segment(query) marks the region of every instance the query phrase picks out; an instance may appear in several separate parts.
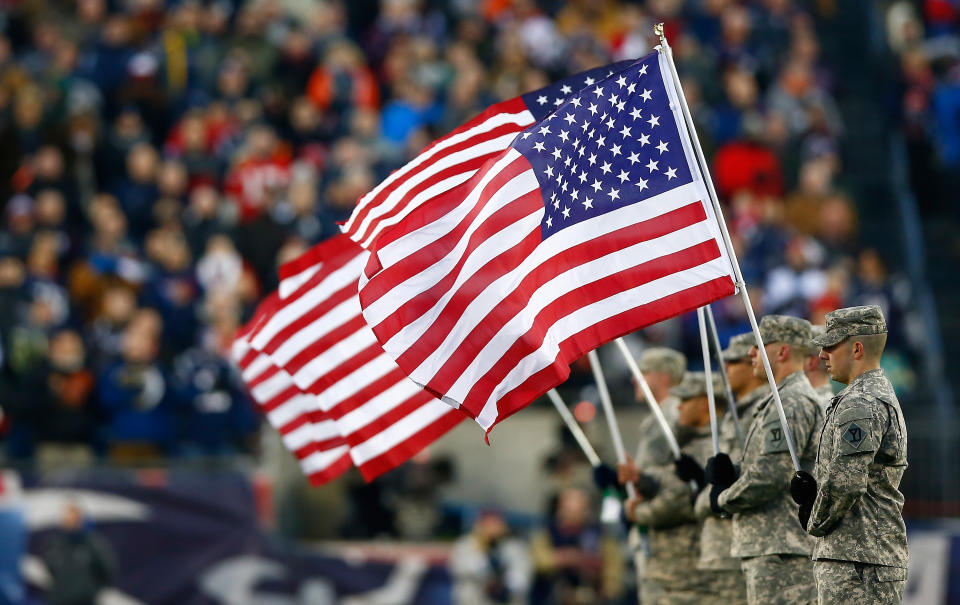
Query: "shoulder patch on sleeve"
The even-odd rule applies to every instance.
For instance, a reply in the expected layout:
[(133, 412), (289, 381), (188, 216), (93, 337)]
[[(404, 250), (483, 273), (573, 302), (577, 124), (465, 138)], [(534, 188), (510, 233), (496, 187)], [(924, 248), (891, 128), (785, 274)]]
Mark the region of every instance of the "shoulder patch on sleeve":
[(840, 436), (838, 451), (839, 455), (849, 455), (874, 451), (877, 447), (878, 438), (876, 434), (877, 430), (877, 423), (873, 420), (872, 416), (868, 414), (840, 422), (838, 417), (838, 429)]
[(785, 434), (778, 417), (773, 420), (767, 421), (762, 427), (764, 439), (764, 443), (763, 454), (773, 454), (789, 451)]

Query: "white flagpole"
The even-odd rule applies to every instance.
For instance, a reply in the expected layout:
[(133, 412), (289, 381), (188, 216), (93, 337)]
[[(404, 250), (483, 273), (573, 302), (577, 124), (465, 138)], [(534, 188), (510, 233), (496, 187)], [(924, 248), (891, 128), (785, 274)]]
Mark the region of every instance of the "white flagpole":
[(719, 441), (719, 436), (715, 398), (712, 379), (712, 370), (710, 358), (704, 307), (698, 307), (697, 312), (705, 375), (711, 433), (714, 455), (720, 454)]
[(660, 47), (671, 70), (675, 90), (680, 102), (686, 125), (694, 145), (696, 156), (710, 196), (728, 255), (734, 270), (736, 285), (741, 295), (753, 331), (757, 340), (759, 354), (761, 358), (788, 447), (795, 470), (799, 472), (801, 468), (793, 438), (789, 428), (781, 399), (769, 360), (763, 344), (758, 325), (739, 265), (712, 180), (680, 82), (673, 59), (672, 52), (663, 31), (663, 24), (659, 23), (653, 29), (661, 41)]
[(708, 324), (711, 331), (714, 346), (725, 389), (727, 394), (727, 399), (729, 408), (728, 412), (732, 417), (737, 438), (742, 450), (744, 444), (744, 439), (738, 411), (727, 373), (725, 362), (722, 355), (722, 346), (719, 340), (716, 324), (711, 305), (707, 305), (706, 309)]
[[(610, 431), (618, 463), (626, 463), (626, 453), (618, 423), (614, 413), (612, 402), (596, 351), (589, 351), (588, 357)], [(628, 482), (625, 487), (629, 498), (633, 498), (637, 495), (633, 482)]]
[(679, 459), (681, 455), (678, 443), (670, 428), (669, 424), (666, 420), (658, 403), (637, 364), (622, 338), (617, 338), (615, 342), (622, 354), (634, 378), (637, 382), (642, 390), (649, 407), (657, 420), (664, 434), (675, 459)]
[(547, 394), (566, 426), (573, 436), (582, 450), (592, 467), (596, 467), (601, 465), (601, 460), (578, 423), (569, 410), (558, 393), (555, 389), (551, 389)]

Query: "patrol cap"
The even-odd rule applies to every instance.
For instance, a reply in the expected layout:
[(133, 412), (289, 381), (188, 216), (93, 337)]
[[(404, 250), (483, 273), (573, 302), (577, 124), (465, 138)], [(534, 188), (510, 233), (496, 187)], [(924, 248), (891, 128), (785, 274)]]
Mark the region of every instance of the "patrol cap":
[(822, 336), (826, 332), (825, 326), (813, 324), (811, 327), (811, 340), (808, 348), (811, 350), (811, 354), (817, 354), (820, 347), (815, 342), (817, 338)]
[[(682, 400), (707, 395), (706, 380), (706, 376), (704, 372), (688, 372), (684, 374), (681, 383), (675, 386), (670, 389), (670, 394)], [(712, 378), (714, 394), (716, 400), (726, 401), (726, 394), (721, 378), (714, 372)]]
[(830, 347), (838, 344), (850, 336), (882, 334), (888, 332), (881, 308), (876, 305), (842, 308), (826, 314), (826, 324), (824, 334), (813, 339), (814, 346), (825, 347)]
[(812, 336), (811, 325), (809, 321), (797, 317), (781, 315), (767, 315), (760, 321), (759, 328), (762, 341), (766, 344), (778, 342), (807, 349), (810, 345)]
[(667, 373), (671, 378), (672, 382), (679, 383), (683, 376), (686, 369), (687, 361), (685, 356), (681, 353), (675, 350), (664, 347), (652, 347), (643, 351), (638, 362), (638, 366), (642, 372), (655, 371), (661, 371)]
[(728, 343), (728, 347), (721, 352), (722, 359), (726, 361), (736, 361), (748, 357), (751, 348), (756, 345), (756, 339), (754, 333), (751, 331), (731, 337)]

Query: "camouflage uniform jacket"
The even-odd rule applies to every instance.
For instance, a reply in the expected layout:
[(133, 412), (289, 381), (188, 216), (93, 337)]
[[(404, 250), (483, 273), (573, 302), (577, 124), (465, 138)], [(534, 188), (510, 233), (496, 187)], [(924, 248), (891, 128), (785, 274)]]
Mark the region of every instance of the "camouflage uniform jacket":
[(902, 412), (892, 386), (881, 369), (863, 373), (833, 399), (820, 437), (815, 476), (818, 482), (818, 493), (808, 526), (809, 533), (818, 537), (813, 555), (815, 559), (831, 559), (907, 568), (908, 559), (907, 538), (901, 511), (905, 499), (898, 488), (907, 464), (907, 434)]
[[(717, 569), (740, 570), (740, 558), (731, 556), (732, 520), (718, 516), (711, 511), (709, 500), (709, 489), (704, 489), (698, 496), (695, 507), (695, 516), (703, 521), (701, 536), (698, 569)], [(737, 408), (742, 430), (745, 434), (749, 431), (756, 413), (757, 403), (770, 394), (768, 385), (762, 385), (737, 401)], [(722, 418), (719, 429), (721, 450), (735, 460), (741, 455), (741, 449), (732, 416), (728, 413)]]
[[(810, 555), (814, 542), (799, 524), (796, 505), (792, 499), (788, 488), (795, 473), (772, 394), (758, 404), (756, 417), (745, 438), (745, 446), (740, 463), (740, 478), (719, 496), (719, 504), (733, 515), (733, 533), (731, 555), (741, 558), (774, 554)], [(785, 377), (777, 386), (802, 468), (811, 472), (815, 461), (817, 441), (824, 417), (817, 396), (802, 370)]]
[[(656, 479), (660, 487), (655, 497), (636, 506), (635, 513), (638, 524), (648, 526), (649, 552), (645, 566), (645, 577), (660, 580), (675, 586), (679, 584), (694, 586), (702, 582), (702, 578), (690, 573), (696, 567), (696, 556), (700, 534), (700, 525), (694, 517), (692, 499), (694, 493), (691, 486), (677, 477), (672, 460), (667, 464), (643, 472)], [(696, 436), (685, 444), (681, 451), (690, 455), (701, 465), (705, 464), (707, 457), (713, 453), (709, 427), (697, 431)]]
[[(640, 424), (639, 431), (639, 441), (636, 458), (636, 464), (642, 472), (652, 468), (672, 464), (673, 456), (662, 430), (662, 429), (653, 413), (649, 412)], [(676, 428), (677, 409), (680, 401), (674, 396), (670, 396), (661, 401), (661, 409), (672, 430)]]
[(827, 408), (829, 407), (834, 396), (832, 386), (828, 383), (814, 389), (820, 398), (821, 407), (826, 412)]

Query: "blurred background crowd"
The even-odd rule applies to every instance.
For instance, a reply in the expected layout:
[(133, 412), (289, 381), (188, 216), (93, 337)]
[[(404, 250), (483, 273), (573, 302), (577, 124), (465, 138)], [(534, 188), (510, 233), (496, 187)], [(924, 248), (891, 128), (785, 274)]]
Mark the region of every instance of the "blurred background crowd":
[[(960, 9), (952, 0), (841, 3), (836, 0), (570, 0), (1, 0), (0, 9), (0, 440), (7, 462), (43, 468), (231, 456), (264, 457), (260, 419), (225, 356), (235, 330), (275, 285), (277, 265), (334, 234), (361, 195), (435, 139), (495, 102), (532, 90), (566, 74), (653, 51), (652, 24), (663, 21), (758, 312), (799, 315), (821, 324), (824, 312), (846, 305), (881, 304), (891, 327), (885, 365), (903, 398), (917, 397), (928, 334), (915, 301), (915, 285), (896, 240), (898, 218), (879, 200), (890, 187), (882, 147), (890, 134), (902, 140), (910, 187), (926, 217), (948, 216), (955, 209), (960, 161)], [(433, 535), (443, 515), (420, 513), (456, 475), (448, 463), (411, 464), (368, 487), (349, 477), (350, 517), (334, 530), (342, 535)], [(552, 538), (602, 555), (598, 536), (567, 537), (588, 504), (579, 494), (557, 492)], [(700, 359), (695, 319), (686, 317), (647, 329), (635, 342), (672, 346)], [(738, 299), (716, 306), (723, 340), (746, 326)], [(544, 463), (551, 478), (570, 472), (570, 448), (561, 448)], [(480, 516), (476, 531), (494, 536), (502, 529), (493, 513)], [(621, 404), (633, 395), (625, 374), (614, 384)], [(875, 58), (882, 57), (883, 86), (870, 86)], [(570, 389), (589, 382), (589, 371), (576, 367)]]

